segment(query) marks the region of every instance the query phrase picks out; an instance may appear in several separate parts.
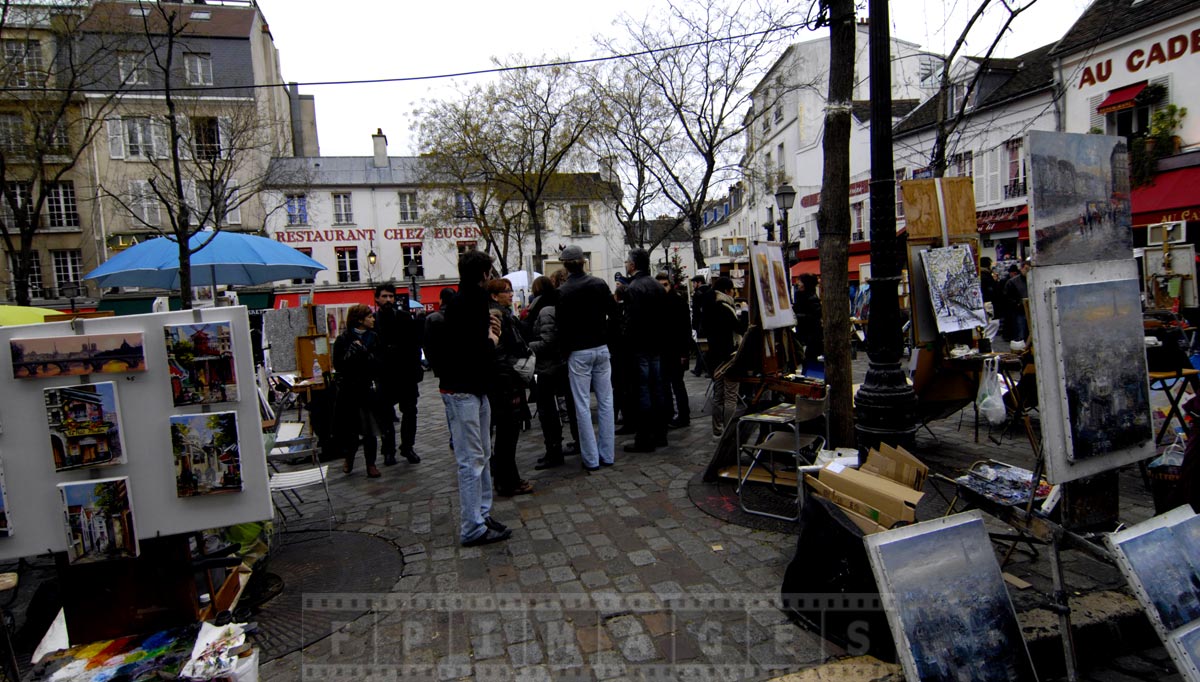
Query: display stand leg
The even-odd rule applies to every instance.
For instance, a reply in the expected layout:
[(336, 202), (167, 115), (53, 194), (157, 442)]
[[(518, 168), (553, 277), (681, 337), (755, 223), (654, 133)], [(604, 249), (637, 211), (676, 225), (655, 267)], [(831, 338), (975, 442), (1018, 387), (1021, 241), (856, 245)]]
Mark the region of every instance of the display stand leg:
[(1070, 682), (1077, 682), (1078, 678), (1069, 603), (1064, 584), (1059, 545), (1059, 537), (1057, 532), (1051, 540), (1049, 547), (1052, 579), (1054, 592), (1052, 608), (1058, 613), (1060, 633), (1062, 640), (1066, 670), (1066, 679)]

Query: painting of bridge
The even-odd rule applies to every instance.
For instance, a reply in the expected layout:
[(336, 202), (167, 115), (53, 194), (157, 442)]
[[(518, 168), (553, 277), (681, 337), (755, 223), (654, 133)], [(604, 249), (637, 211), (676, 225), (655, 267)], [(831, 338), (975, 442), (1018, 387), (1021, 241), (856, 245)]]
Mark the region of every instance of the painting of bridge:
[(143, 334), (139, 332), (78, 335), (56, 337), (10, 339), (14, 378), (23, 379), (93, 374), (141, 372), (147, 370), (143, 350)]
[(120, 464), (125, 462), (122, 443), (116, 387), (114, 382), (99, 383), (48, 389), (44, 390), (51, 449), (54, 461), (55, 472), (97, 466)]
[(174, 406), (234, 402), (238, 401), (238, 389), (232, 345), (232, 326), (228, 321), (198, 324), (165, 326), (165, 337)]

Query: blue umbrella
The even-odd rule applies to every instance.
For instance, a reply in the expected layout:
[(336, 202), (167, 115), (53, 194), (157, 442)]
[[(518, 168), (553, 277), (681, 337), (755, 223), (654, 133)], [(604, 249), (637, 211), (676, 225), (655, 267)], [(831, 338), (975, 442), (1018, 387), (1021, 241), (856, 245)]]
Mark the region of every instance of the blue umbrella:
[[(273, 240), (242, 233), (221, 231), (214, 236), (211, 231), (200, 231), (191, 237), (189, 244), (195, 248), (211, 237), (212, 241), (190, 257), (192, 285), (196, 287), (223, 285), (253, 285), (289, 279), (310, 279), (325, 266), (293, 248)], [(131, 286), (170, 289), (179, 289), (179, 258), (177, 241), (169, 236), (147, 240), (119, 253), (86, 275), (84, 279), (96, 281), (100, 287)]]

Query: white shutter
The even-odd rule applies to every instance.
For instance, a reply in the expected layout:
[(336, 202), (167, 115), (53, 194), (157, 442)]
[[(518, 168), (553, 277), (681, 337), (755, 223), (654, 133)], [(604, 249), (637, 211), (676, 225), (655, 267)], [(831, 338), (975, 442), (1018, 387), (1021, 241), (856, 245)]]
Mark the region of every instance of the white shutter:
[(987, 164), (988, 162), (987, 172), (988, 178), (987, 185), (989, 201), (994, 202), (1000, 201), (1002, 197), (1001, 162), (1002, 152), (1002, 148), (994, 148), (988, 152)]
[(976, 206), (986, 204), (988, 200), (988, 178), (986, 170), (987, 156), (984, 152), (975, 160), (979, 162), (979, 168), (972, 175), (973, 186)]
[(152, 151), (146, 158), (159, 158), (161, 159), (170, 158), (169, 137), (169, 126), (164, 119), (155, 116), (149, 118), (149, 126), (151, 135)]
[(202, 224), (201, 218), (205, 217), (198, 201), (196, 181), (192, 179), (185, 179), (183, 185), (185, 196), (182, 198), (190, 210), (192, 224)]
[(179, 150), (181, 159), (191, 159), (192, 155), (193, 135), (190, 123), (190, 119), (187, 116), (179, 115), (176, 118), (176, 123), (180, 138), (180, 146)]
[(225, 202), (226, 208), (225, 223), (229, 225), (241, 225), (241, 221), (239, 197), (239, 193), (237, 185), (231, 182), (225, 194)]
[(110, 159), (125, 159), (124, 139), (122, 121), (119, 117), (106, 119), (106, 122)]
[(1098, 112), (1097, 110), (1103, 101), (1104, 95), (1098, 95), (1088, 100), (1089, 114), (1089, 131), (1094, 129), (1101, 131), (1102, 135), (1106, 130), (1106, 119), (1105, 115)]
[(218, 117), (218, 132), (219, 158), (226, 159), (230, 158), (231, 154), (231, 139), (230, 141), (231, 119), (228, 117)]
[(1160, 101), (1153, 105), (1151, 112), (1152, 117), (1153, 113), (1163, 109), (1172, 102), (1171, 79), (1170, 75), (1149, 80), (1149, 85), (1156, 86), (1161, 86), (1165, 89), (1166, 95)]

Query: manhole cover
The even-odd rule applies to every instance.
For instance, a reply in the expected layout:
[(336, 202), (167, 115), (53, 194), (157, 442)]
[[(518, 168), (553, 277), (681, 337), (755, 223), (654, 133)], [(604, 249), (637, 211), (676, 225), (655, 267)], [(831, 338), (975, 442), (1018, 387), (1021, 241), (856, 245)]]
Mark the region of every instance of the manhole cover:
[(321, 531), (281, 536), (281, 545), (271, 557), (267, 571), (283, 580), (282, 592), (258, 608), (255, 617), (261, 629), (256, 639), (263, 662), (273, 660), (305, 647), (331, 634), (333, 621), (344, 622), (355, 619), (363, 614), (344, 611), (324, 612), (302, 608), (302, 596), (318, 593), (352, 593), (375, 594), (389, 592), (402, 575), (403, 559), (398, 549), (388, 541), (373, 536), (347, 532), (328, 533)]

